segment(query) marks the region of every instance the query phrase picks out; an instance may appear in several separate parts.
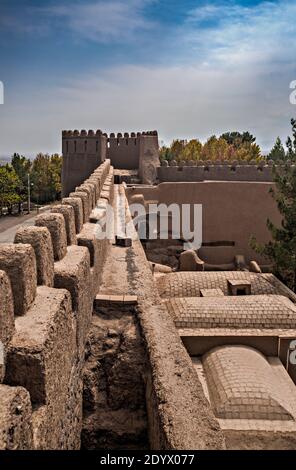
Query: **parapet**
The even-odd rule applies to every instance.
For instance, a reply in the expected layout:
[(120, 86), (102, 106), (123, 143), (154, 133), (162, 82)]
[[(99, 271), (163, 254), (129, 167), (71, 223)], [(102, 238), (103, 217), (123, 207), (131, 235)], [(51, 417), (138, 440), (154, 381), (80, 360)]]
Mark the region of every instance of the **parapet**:
[(67, 239), (65, 221), (64, 216), (61, 214), (50, 213), (52, 214), (44, 214), (37, 216), (35, 224), (40, 227), (47, 227), (50, 233), (53, 247), (54, 258), (56, 262), (57, 261), (63, 259), (66, 254), (67, 250)]
[[(173, 160), (169, 162), (163, 161), (161, 165), (157, 170), (158, 178), (160, 182), (176, 182), (213, 181), (244, 181), (273, 182), (273, 176), (272, 174), (273, 162), (264, 159), (259, 161), (226, 161), (228, 160), (206, 161), (195, 160), (177, 162)], [(285, 165), (280, 161), (276, 166), (279, 170)], [(285, 163), (292, 166), (291, 162)]]
[(84, 130), (78, 131), (80, 130), (73, 130), (75, 131), (69, 130), (63, 130), (62, 133), (62, 137), (65, 139), (77, 137), (87, 137), (85, 136), (92, 137), (96, 137), (104, 135), (102, 134), (104, 133), (100, 130), (95, 130), (97, 131), (91, 130), (87, 130), (89, 131)]
[(0, 339), (4, 346), (4, 363), (0, 368), (0, 384), (1, 409), (18, 398), (23, 419), (22, 425), (5, 409), (5, 421), (1, 412), (0, 427), (0, 448), (9, 449), (12, 441), (8, 431), (10, 421), (20, 434), (13, 440), (15, 449), (51, 449), (78, 448), (82, 419), (81, 377), (86, 339), (91, 320), (93, 301), (97, 293), (108, 246), (108, 240), (97, 240), (94, 236), (96, 225), (89, 223), (89, 214), (96, 198), (100, 198), (102, 191), (112, 201), (113, 181), (113, 171), (109, 161), (104, 161), (88, 178), (91, 182), (83, 184), (73, 193), (73, 197), (63, 199), (62, 204), (52, 207), (51, 212), (36, 216), (36, 226), (22, 227), (17, 231), (14, 244), (0, 244)]
[(14, 319), (13, 296), (10, 281), (8, 276), (5, 271), (0, 271), (0, 303), (1, 307), (0, 312), (0, 339), (4, 348), (3, 355), (4, 362), (0, 362), (0, 384), (3, 380), (5, 375), (5, 362), (6, 348), (13, 335), (15, 327)]
[(15, 236), (14, 243), (29, 244), (33, 247), (35, 253), (37, 268), (37, 284), (53, 287), (54, 269), (54, 260), (53, 249), (50, 232), (46, 227), (35, 227), (22, 227), (18, 229)]
[(55, 205), (51, 210), (51, 213), (56, 213), (60, 214), (64, 217), (67, 239), (67, 245), (73, 245), (77, 244), (76, 232), (75, 221), (75, 214), (74, 209), (72, 205), (66, 204)]
[[(101, 130), (96, 131), (92, 130), (87, 131), (85, 130), (76, 130), (72, 131), (70, 130), (68, 131), (62, 131), (62, 150), (64, 156), (76, 154), (79, 155), (85, 154), (90, 155), (97, 155), (102, 158), (102, 162), (105, 158), (105, 154), (104, 149), (107, 145), (107, 140)], [(85, 173), (85, 180), (87, 176)]]
[(0, 269), (7, 273), (11, 283), (13, 296), (14, 308), (14, 315), (25, 315), (25, 314), (33, 302), (36, 294), (37, 282), (37, 274), (35, 254), (31, 244), (0, 244)]
[(116, 135), (113, 131), (110, 134), (104, 133), (100, 130), (62, 130), (62, 137), (63, 141), (69, 140), (82, 139), (86, 139), (86, 143), (88, 139), (106, 138), (108, 142), (111, 139), (137, 139), (141, 137), (158, 137), (158, 133), (156, 130), (150, 131), (134, 132), (128, 133), (130, 132), (118, 132)]
[(130, 139), (128, 138), (136, 139), (140, 137), (141, 136), (150, 136), (158, 137), (158, 133), (155, 129), (154, 131), (130, 132), (132, 133), (124, 132), (118, 132), (116, 135), (113, 131), (109, 134), (110, 135), (106, 134), (108, 139)]

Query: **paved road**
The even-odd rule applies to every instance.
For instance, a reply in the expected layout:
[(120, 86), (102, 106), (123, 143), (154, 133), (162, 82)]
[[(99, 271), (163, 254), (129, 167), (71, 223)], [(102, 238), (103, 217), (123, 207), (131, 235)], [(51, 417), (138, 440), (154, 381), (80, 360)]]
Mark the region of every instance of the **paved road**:
[[(15, 234), (19, 227), (24, 226), (31, 226), (35, 224), (36, 214), (35, 216), (28, 218), (24, 218), (21, 222), (17, 223), (18, 219), (16, 217), (16, 224), (6, 230), (1, 232), (0, 235), (0, 243), (12, 243), (14, 240)], [(42, 211), (43, 212), (47, 212), (49, 209), (49, 207)]]

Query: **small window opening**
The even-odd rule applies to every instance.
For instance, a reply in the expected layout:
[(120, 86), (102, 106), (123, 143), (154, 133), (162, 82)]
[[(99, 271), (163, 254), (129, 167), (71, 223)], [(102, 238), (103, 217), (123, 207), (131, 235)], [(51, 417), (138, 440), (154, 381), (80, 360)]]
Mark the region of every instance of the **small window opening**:
[(247, 294), (246, 291), (246, 289), (237, 289), (236, 294), (238, 296), (243, 296)]

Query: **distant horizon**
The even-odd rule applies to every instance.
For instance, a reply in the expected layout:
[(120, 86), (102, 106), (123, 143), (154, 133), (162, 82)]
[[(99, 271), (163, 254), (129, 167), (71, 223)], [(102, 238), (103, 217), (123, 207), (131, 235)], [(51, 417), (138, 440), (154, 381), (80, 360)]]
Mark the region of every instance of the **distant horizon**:
[[(26, 154), (20, 151), (15, 151), (10, 154), (12, 155), (6, 155), (8, 154), (2, 155), (0, 153), (0, 165), (1, 163), (2, 162), (7, 163), (5, 162), (10, 162), (14, 154), (14, 153), (25, 156), (25, 157), (30, 159), (31, 160), (35, 159), (38, 153), (49, 154), (51, 155), (56, 153), (57, 154), (62, 155), (62, 151), (52, 151), (40, 150), (36, 152), (36, 153), (32, 155)], [(163, 145), (168, 146), (170, 145), (172, 141), (170, 142), (164, 142), (159, 136), (159, 144), (160, 148)], [(262, 156), (266, 156), (270, 153), (271, 148), (267, 150), (261, 148), (261, 152)], [(191, 139), (180, 138), (176, 138), (172, 140), (189, 140)], [(192, 139), (198, 139), (197, 137), (193, 137)], [(284, 147), (286, 147), (284, 141), (283, 143)], [(205, 140), (204, 142), (201, 143), (205, 143)]]
[[(58, 153), (56, 154), (62, 155), (62, 149), (60, 145), (60, 150), (53, 151), (49, 151), (42, 149), (38, 150), (33, 154), (27, 154), (21, 151), (13, 151), (10, 155), (6, 154), (0, 154), (0, 160), (6, 161), (10, 161), (14, 153), (24, 156), (32, 160), (36, 157), (38, 153), (49, 154), (53, 154)], [(175, 140), (185, 140), (190, 141), (188, 140), (195, 139), (199, 140), (204, 144), (211, 136), (210, 134), (206, 140), (202, 140), (197, 137), (186, 138), (184, 137), (177, 137), (173, 138), (170, 142), (166, 141), (158, 134), (159, 144), (160, 148), (163, 145), (168, 146)], [(270, 152), (273, 146), (268, 149), (261, 149), (262, 156), (267, 156)], [(287, 135), (286, 139), (282, 141), (282, 142), (286, 150), (286, 142), (288, 135)], [(60, 132), (60, 138), (62, 144), (62, 132)], [(127, 132), (131, 133), (132, 131), (125, 130), (120, 132)], [(230, 132), (235, 131), (232, 129), (225, 132)], [(274, 140), (274, 144), (278, 136), (276, 136)], [(108, 134), (114, 131), (109, 131)], [(136, 132), (140, 130), (136, 130)], [(105, 132), (105, 130), (102, 131)], [(117, 134), (117, 132), (114, 133)], [(216, 136), (219, 137), (219, 135)], [(257, 143), (257, 138), (256, 141)]]

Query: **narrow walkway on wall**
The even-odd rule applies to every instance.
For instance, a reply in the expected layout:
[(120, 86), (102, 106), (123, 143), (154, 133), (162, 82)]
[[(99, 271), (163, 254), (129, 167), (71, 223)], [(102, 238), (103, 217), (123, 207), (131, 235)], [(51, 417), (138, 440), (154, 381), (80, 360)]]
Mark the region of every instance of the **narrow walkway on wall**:
[[(147, 368), (145, 351), (137, 318), (137, 296), (133, 295), (134, 289), (130, 276), (131, 268), (131, 248), (118, 246), (111, 244), (103, 272), (101, 287), (94, 304), (94, 312), (87, 346), (86, 361), (84, 371), (84, 415), (82, 437), (82, 449), (149, 449), (145, 394), (145, 372)], [(115, 213), (119, 195), (119, 187), (115, 185)], [(123, 235), (121, 228), (115, 223), (114, 235), (119, 234)]]

